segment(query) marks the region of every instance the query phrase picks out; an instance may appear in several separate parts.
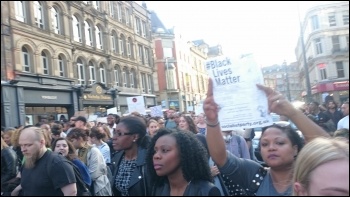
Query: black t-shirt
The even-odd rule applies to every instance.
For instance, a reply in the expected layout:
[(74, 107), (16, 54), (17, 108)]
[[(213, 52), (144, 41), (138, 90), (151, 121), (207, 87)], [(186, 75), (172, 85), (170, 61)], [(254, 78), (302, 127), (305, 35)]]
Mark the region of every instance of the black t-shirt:
[[(55, 154), (51, 156), (53, 156), (52, 163), (48, 164), (49, 158), (52, 151), (46, 151), (46, 153), (36, 162), (35, 167), (31, 169), (26, 169), (24, 166), (21, 173), (21, 184), (24, 196), (62, 196), (63, 194), (61, 188), (67, 185), (72, 183), (76, 183), (75, 175), (73, 168), (70, 164), (66, 162), (66, 158)], [(51, 169), (49, 173), (47, 165), (52, 165), (48, 168)]]

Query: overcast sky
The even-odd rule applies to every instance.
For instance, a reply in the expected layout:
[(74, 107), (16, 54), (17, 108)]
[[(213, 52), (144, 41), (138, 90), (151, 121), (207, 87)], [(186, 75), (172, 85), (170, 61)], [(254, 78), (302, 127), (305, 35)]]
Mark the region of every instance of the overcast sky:
[[(242, 54), (253, 53), (257, 61), (260, 66), (269, 66), (275, 64), (282, 64), (285, 59), (288, 64), (297, 60), (294, 53), (300, 33), (298, 13), (298, 7), (299, 7), (301, 19), (303, 19), (306, 10), (315, 5), (328, 3), (331, 1), (317, 2), (306, 1), (292, 2), (288, 1), (278, 2), (264, 1), (266, 2), (238, 1), (227, 1), (223, 2), (217, 1), (205, 1), (201, 2), (181, 1), (145, 1), (149, 10), (155, 11), (166, 27), (171, 28), (174, 26), (182, 31), (182, 35), (190, 40), (204, 39), (205, 42), (212, 46), (217, 44), (221, 44), (223, 49), (224, 55), (229, 55), (233, 57), (238, 57)], [(140, 5), (142, 1), (137, 1)]]

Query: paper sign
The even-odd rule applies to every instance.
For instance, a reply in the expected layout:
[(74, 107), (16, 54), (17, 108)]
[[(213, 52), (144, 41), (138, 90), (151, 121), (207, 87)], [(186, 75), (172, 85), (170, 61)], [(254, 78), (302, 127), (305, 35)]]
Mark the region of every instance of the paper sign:
[(251, 55), (250, 55), (238, 60), (226, 56), (222, 56), (210, 59), (206, 63), (206, 68), (209, 75), (213, 81), (213, 88), (214, 100), (220, 106), (219, 115), (220, 126), (222, 130), (229, 130), (249, 128), (262, 127), (267, 126), (272, 124), (272, 119), (268, 112), (268, 104), (266, 94), (257, 88), (256, 84), (264, 84), (263, 76), (261, 70), (256, 63)]
[(144, 97), (142, 96), (137, 96), (133, 97), (127, 97), (128, 112), (130, 113), (135, 112), (139, 112), (141, 114), (146, 115), (145, 105), (144, 101)]
[(118, 114), (117, 107), (115, 107), (107, 109), (107, 115), (110, 114)]
[(91, 121), (96, 121), (98, 116), (99, 115), (89, 115), (88, 119), (89, 123)]
[(163, 117), (162, 106), (160, 105), (158, 106), (150, 107), (151, 113), (151, 117), (158, 117), (156, 116), (160, 117)]

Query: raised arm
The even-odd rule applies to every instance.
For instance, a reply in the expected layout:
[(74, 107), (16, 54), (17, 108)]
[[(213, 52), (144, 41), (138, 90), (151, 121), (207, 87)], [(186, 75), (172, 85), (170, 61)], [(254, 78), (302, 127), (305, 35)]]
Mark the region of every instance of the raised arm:
[(216, 123), (218, 123), (218, 111), (219, 109), (217, 104), (215, 103), (213, 95), (213, 88), (212, 79), (209, 79), (209, 83), (208, 88), (207, 97), (204, 102), (203, 107), (204, 113), (205, 111), (207, 126), (207, 131), (206, 138), (210, 155), (211, 157), (218, 167), (223, 167), (226, 162), (227, 159), (225, 143), (221, 133), (220, 125)]
[(303, 134), (306, 141), (307, 142), (308, 142), (317, 137), (323, 136), (326, 137), (330, 137), (328, 133), (310, 119), (299, 110), (294, 107), (288, 100), (286, 100), (284, 96), (268, 87), (261, 85), (257, 84), (258, 88), (264, 91), (265, 92), (268, 99), (268, 104), (270, 112), (274, 112), (280, 115), (283, 115), (289, 118), (297, 127)]

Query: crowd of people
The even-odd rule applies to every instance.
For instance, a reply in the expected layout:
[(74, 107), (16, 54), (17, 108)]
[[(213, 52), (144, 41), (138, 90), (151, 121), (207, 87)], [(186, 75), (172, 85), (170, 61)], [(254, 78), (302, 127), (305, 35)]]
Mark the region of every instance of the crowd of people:
[[(264, 91), (268, 99), (269, 111), (279, 114), (285, 120), (263, 128), (259, 142), (259, 149), (264, 165), (256, 160), (251, 142), (255, 129), (235, 130), (221, 130), (218, 116), (219, 108), (214, 99), (212, 82), (210, 79), (206, 98), (203, 104), (204, 114), (181, 114), (172, 109), (168, 110), (164, 117), (155, 117), (143, 116), (136, 112), (124, 117), (108, 113), (106, 124), (87, 121), (84, 116), (72, 117), (68, 120), (57, 121), (49, 124), (28, 125), (21, 128), (9, 128), (2, 130), (1, 149), (1, 191), (3, 196), (11, 196), (74, 195), (81, 194), (80, 177), (89, 194), (95, 196), (136, 196), (146, 195), (157, 196), (212, 196), (257, 195), (268, 196), (311, 195), (349, 195), (349, 119), (349, 101), (343, 103), (340, 111), (331, 99), (324, 108), (316, 102), (312, 102), (303, 110), (297, 109), (279, 93), (265, 86), (257, 85), (260, 90)], [(302, 132), (300, 136), (286, 121), (290, 121)]]

